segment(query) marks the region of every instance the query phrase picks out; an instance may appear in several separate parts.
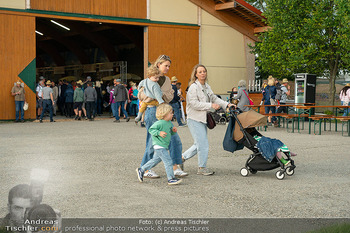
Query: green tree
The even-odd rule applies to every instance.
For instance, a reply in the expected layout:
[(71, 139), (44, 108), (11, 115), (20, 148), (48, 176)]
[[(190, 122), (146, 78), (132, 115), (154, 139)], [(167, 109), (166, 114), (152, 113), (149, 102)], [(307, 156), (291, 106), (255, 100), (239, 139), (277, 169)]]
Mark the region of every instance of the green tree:
[(263, 12), (265, 11), (266, 5), (265, 0), (244, 0), (247, 2), (251, 5)]
[(350, 0), (266, 0), (266, 9), (264, 14), (271, 29), (265, 32), (260, 35), (260, 41), (253, 46), (254, 53), (257, 54), (257, 64), (263, 71), (278, 76), (289, 76), (295, 73), (311, 73), (328, 78), (330, 82), (329, 93), (331, 97), (331, 103), (334, 104), (335, 86), (335, 81), (340, 72), (348, 70), (350, 63)]

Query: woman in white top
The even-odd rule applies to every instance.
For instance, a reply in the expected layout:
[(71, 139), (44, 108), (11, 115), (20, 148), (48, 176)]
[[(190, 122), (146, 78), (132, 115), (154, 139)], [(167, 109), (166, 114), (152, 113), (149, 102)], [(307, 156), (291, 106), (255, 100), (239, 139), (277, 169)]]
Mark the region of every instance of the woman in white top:
[[(342, 105), (349, 106), (350, 104), (350, 83), (347, 83), (344, 88), (340, 91), (340, 95), (339, 95), (341, 102)], [(349, 112), (349, 108), (344, 108), (344, 112), (343, 116), (347, 116)]]
[(198, 170), (197, 174), (204, 175), (212, 175), (215, 173), (206, 167), (207, 163), (209, 148), (207, 133), (207, 112), (212, 111), (229, 106), (234, 106), (218, 98), (213, 92), (207, 82), (207, 69), (202, 65), (198, 64), (193, 69), (186, 98), (187, 106), (186, 106), (188, 126), (194, 141), (194, 144), (186, 151), (182, 155), (184, 161), (198, 154)]

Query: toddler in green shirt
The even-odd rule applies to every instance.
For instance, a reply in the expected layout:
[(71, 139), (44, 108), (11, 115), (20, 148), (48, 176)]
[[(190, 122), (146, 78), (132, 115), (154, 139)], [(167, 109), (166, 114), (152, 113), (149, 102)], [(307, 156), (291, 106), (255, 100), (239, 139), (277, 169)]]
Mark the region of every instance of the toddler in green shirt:
[(149, 132), (152, 136), (152, 141), (154, 149), (154, 157), (141, 167), (136, 169), (139, 181), (143, 183), (143, 175), (146, 170), (149, 170), (154, 167), (160, 162), (163, 161), (167, 175), (168, 185), (175, 185), (181, 183), (182, 180), (174, 177), (173, 165), (172, 160), (168, 151), (169, 143), (170, 145), (171, 135), (177, 134), (177, 129), (172, 125), (171, 121), (173, 117), (173, 108), (168, 104), (162, 104), (157, 107), (156, 114), (157, 121), (149, 128)]

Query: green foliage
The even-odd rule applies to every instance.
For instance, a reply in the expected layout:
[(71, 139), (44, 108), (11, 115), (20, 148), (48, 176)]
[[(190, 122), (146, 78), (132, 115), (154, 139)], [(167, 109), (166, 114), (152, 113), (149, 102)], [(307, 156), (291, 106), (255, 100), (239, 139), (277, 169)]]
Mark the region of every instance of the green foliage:
[(338, 225), (329, 226), (331, 227), (322, 228), (322, 229), (309, 232), (310, 233), (341, 233), (350, 232), (350, 224), (336, 224)]
[(331, 83), (330, 94), (335, 92), (334, 83), (336, 78), (340, 71), (347, 71), (350, 66), (350, 1), (345, 0), (265, 0), (267, 6), (264, 15), (267, 19), (267, 23), (272, 29), (260, 35), (260, 42), (257, 42), (253, 48), (253, 52), (257, 55), (257, 66), (261, 68), (262, 72), (266, 72), (278, 77), (289, 76), (296, 73), (311, 73), (329, 78)]
[(326, 111), (325, 109), (324, 114), (329, 115), (333, 115), (333, 111), (327, 110)]

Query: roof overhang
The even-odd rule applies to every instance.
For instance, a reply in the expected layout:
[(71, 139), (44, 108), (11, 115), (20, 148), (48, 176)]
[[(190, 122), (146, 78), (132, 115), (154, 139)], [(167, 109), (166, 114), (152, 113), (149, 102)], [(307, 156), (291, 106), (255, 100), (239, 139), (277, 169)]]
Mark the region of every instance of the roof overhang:
[(190, 1), (220, 20), (243, 34), (252, 39), (256, 41), (258, 40), (256, 34), (267, 30), (269, 27), (266, 25), (264, 16), (262, 16), (262, 12), (249, 4), (243, 0), (188, 0)]

